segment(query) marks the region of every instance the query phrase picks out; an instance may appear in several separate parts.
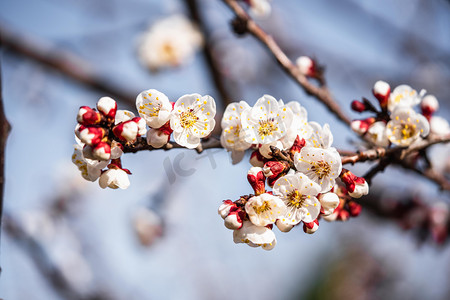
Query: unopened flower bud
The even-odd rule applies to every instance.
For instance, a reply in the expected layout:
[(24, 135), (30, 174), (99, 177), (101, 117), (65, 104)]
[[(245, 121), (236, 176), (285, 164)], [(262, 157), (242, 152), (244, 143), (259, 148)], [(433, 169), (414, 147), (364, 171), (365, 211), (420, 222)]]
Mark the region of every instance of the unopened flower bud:
[(346, 186), (347, 191), (350, 196), (354, 198), (359, 198), (363, 196), (363, 195), (367, 195), (369, 191), (369, 187), (365, 179), (361, 177), (358, 177), (351, 172), (351, 171), (344, 169), (343, 169), (341, 173), (340, 177), (342, 181)]
[(123, 145), (116, 141), (112, 141), (111, 146), (111, 159), (116, 159), (120, 158), (123, 153)]
[(317, 197), (321, 205), (321, 212), (323, 216), (327, 216), (332, 214), (339, 205), (340, 201), (338, 195), (332, 192), (329, 192), (321, 194)]
[(365, 111), (366, 109), (366, 105), (362, 102), (357, 100), (353, 100), (355, 101), (352, 101), (351, 106), (352, 110), (353, 110), (360, 113)]
[(109, 160), (111, 157), (111, 148), (109, 144), (105, 142), (101, 142), (99, 143), (93, 147), (92, 153), (96, 160)]
[(437, 99), (434, 95), (427, 95), (422, 99), (421, 106), (422, 113), (428, 120), (432, 116), (434, 112), (438, 110), (439, 106), (439, 103)]
[(83, 125), (95, 125), (100, 123), (102, 119), (101, 114), (98, 112), (87, 106), (81, 106), (79, 110), (77, 116), (77, 122)]
[(337, 218), (337, 220), (344, 221), (344, 222), (348, 220), (350, 216), (349, 212), (347, 210), (343, 209), (339, 211)]
[(240, 208), (236, 207), (236, 208), (230, 210), (229, 214), (224, 218), (224, 224), (228, 229), (235, 230), (239, 229), (242, 227), (244, 218), (245, 216), (245, 212)]
[(275, 221), (277, 222), (275, 223), (278, 228), (281, 232), (285, 232), (285, 233), (290, 231), (295, 225), (287, 224), (283, 222), (279, 219)]
[(116, 101), (109, 97), (101, 97), (97, 103), (97, 109), (106, 117), (110, 120), (114, 120), (116, 113), (117, 109), (117, 105)]
[(377, 81), (374, 86), (372, 91), (374, 96), (376, 97), (379, 102), (381, 108), (384, 110), (387, 108), (389, 96), (391, 91), (390, 86), (389, 84), (383, 81)]
[(368, 130), (371, 125), (375, 122), (375, 118), (371, 117), (363, 120), (354, 120), (351, 122), (351, 126), (352, 130), (359, 134), (365, 134)]
[(254, 190), (256, 195), (259, 195), (265, 193), (265, 178), (263, 173), (263, 169), (259, 167), (252, 167), (248, 172), (247, 178), (250, 184)]
[(305, 233), (312, 234), (316, 232), (319, 227), (319, 224), (318, 219), (316, 219), (312, 222), (307, 223), (303, 222), (303, 230)]
[(120, 123), (113, 127), (112, 131), (116, 137), (123, 141), (132, 142), (136, 140), (139, 131), (138, 124), (132, 120), (131, 120), (124, 122)]
[(300, 73), (306, 76), (313, 77), (316, 75), (315, 68), (315, 63), (310, 57), (304, 56), (299, 56), (301, 57), (297, 58), (296, 63), (300, 71)]
[(272, 187), (277, 179), (285, 175), (290, 168), (288, 163), (284, 161), (269, 161), (264, 165), (263, 170), (264, 176), (267, 177), (269, 186)]
[(132, 119), (138, 126), (138, 136), (142, 136), (146, 134), (147, 132), (147, 125), (146, 121), (142, 118), (138, 117), (136, 117)]
[(81, 126), (76, 128), (75, 133), (80, 140), (84, 143), (88, 145), (95, 145), (99, 143), (101, 141), (105, 134), (105, 130), (104, 129), (100, 127), (85, 126)]
[(259, 150), (256, 150), (252, 152), (250, 159), (250, 164), (254, 167), (263, 167), (265, 163), (265, 158), (260, 154)]
[(129, 187), (130, 183), (126, 170), (118, 168), (112, 168), (102, 173), (102, 174), (99, 179), (99, 183), (100, 187), (104, 189), (107, 187), (114, 189), (120, 188), (122, 189), (126, 189)]
[(291, 153), (291, 157), (295, 157), (293, 156), (297, 153), (300, 153), (301, 149), (306, 145), (306, 142), (304, 138), (300, 139), (301, 138), (297, 135), (296, 139), (295, 139), (294, 143), (290, 149), (289, 150), (290, 155)]
[(147, 144), (155, 148), (160, 148), (167, 144), (168, 143), (170, 138), (170, 133), (168, 136), (165, 131), (160, 131), (162, 130), (150, 128), (147, 133)]
[(221, 204), (218, 210), (219, 215), (224, 219), (228, 216), (229, 213), (231, 208), (236, 206), (236, 205), (233, 201), (229, 200), (224, 200), (222, 206)]
[(362, 209), (361, 205), (353, 201), (350, 201), (348, 202), (349, 212), (352, 217), (357, 217), (360, 213)]

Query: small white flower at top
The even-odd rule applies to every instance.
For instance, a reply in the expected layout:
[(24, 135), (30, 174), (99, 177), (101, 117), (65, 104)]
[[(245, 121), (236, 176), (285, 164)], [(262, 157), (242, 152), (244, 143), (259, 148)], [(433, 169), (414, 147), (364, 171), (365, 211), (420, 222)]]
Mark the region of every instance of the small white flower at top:
[(270, 1), (272, 0), (248, 0), (247, 2), (249, 3), (250, 7), (250, 13), (255, 16), (260, 18), (269, 16), (271, 12), (271, 6)]
[(332, 147), (327, 149), (318, 148), (307, 146), (301, 149), (300, 153), (296, 153), (294, 156), (294, 163), (297, 171), (303, 173), (316, 183), (320, 185), (322, 193), (330, 191), (335, 184), (335, 180), (340, 174), (342, 170), (342, 165), (341, 158), (336, 149)]
[(275, 223), (275, 222), (280, 216), (284, 215), (286, 207), (281, 199), (268, 193), (265, 193), (258, 196), (254, 196), (248, 200), (245, 206), (245, 210), (247, 213), (252, 223), (258, 226), (264, 226)]
[(279, 102), (273, 97), (269, 95), (265, 95), (259, 99), (253, 107), (242, 112), (242, 127), (245, 133), (245, 139), (248, 143), (255, 144), (268, 144), (277, 140), (286, 135), (287, 131), (291, 125), (293, 117), (291, 109), (285, 106), (280, 106)]
[(280, 197), (284, 202), (287, 208), (284, 216), (280, 219), (284, 224), (295, 225), (302, 221), (308, 223), (313, 221), (318, 217), (321, 207), (319, 200), (315, 197), (320, 193), (321, 188), (318, 184), (312, 181), (303, 173), (296, 173), (287, 175), (280, 178), (275, 182), (273, 190), (274, 195)]
[(180, 97), (176, 102), (170, 116), (170, 126), (173, 131), (173, 136), (176, 142), (182, 146), (192, 149), (196, 147), (200, 144), (200, 138), (203, 138), (209, 135), (213, 129), (215, 125), (214, 117), (216, 113), (216, 105), (214, 99), (210, 96), (202, 96), (198, 94), (191, 94)]
[(389, 96), (388, 103), (388, 110), (392, 113), (397, 107), (402, 106), (412, 107), (420, 103), (423, 97), (426, 92), (427, 91), (423, 90), (419, 93), (408, 85), (400, 85), (395, 88)]
[(140, 93), (137, 97), (136, 102), (136, 106), (139, 113), (140, 117), (144, 119), (149, 127), (154, 128), (159, 128), (165, 124), (169, 120), (172, 109), (172, 105), (166, 95), (154, 89), (150, 89)]
[(412, 108), (408, 107), (397, 107), (391, 115), (391, 120), (387, 123), (386, 128), (386, 133), (390, 141), (394, 144), (401, 146), (409, 146), (413, 142), (420, 136), (424, 137), (428, 135), (430, 128), (430, 126), (427, 120), (424, 116), (420, 114), (415, 112)]
[(195, 25), (182, 15), (175, 15), (158, 21), (152, 25), (147, 32), (142, 35), (138, 48), (138, 56), (141, 62), (151, 70), (155, 71), (162, 68), (169, 67), (174, 67), (185, 64), (192, 60), (196, 52), (201, 46), (203, 42), (203, 38), (200, 32)]
[(243, 129), (242, 131), (241, 115), (243, 111), (251, 107), (244, 101), (240, 101), (239, 103), (232, 103), (228, 105), (225, 111), (221, 122), (222, 132), (220, 140), (223, 147), (229, 151), (232, 151), (233, 164), (242, 160), (244, 154), (246, 149), (250, 148), (251, 144), (245, 141), (245, 133)]

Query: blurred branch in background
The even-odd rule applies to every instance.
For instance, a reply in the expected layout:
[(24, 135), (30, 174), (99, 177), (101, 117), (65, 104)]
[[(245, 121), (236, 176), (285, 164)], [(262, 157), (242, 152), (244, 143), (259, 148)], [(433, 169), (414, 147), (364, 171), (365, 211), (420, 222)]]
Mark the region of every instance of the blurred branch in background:
[(0, 26), (0, 41), (3, 48), (16, 54), (24, 56), (37, 62), (45, 66), (53, 69), (68, 77), (93, 89), (105, 95), (110, 96), (118, 101), (121, 101), (130, 107), (135, 107), (135, 93), (120, 88), (108, 82), (93, 71), (89, 63), (72, 54), (47, 45), (40, 41), (34, 40), (29, 37), (22, 36), (5, 28), (4, 26)]
[[(4, 193), (5, 173), (5, 153), (6, 143), (11, 127), (5, 115), (4, 110), (2, 92), (2, 87), (1, 64), (1, 60), (0, 63), (0, 127), (1, 125), (0, 134), (0, 233), (1, 229), (3, 210)], [(1, 272), (1, 265), (0, 267), (0, 274)], [(1, 239), (1, 234), (0, 237)]]
[(203, 47), (203, 55), (206, 61), (209, 71), (214, 83), (214, 85), (221, 98), (221, 100), (225, 107), (232, 102), (236, 101), (233, 96), (229, 92), (230, 89), (226, 89), (226, 84), (224, 78), (219, 70), (219, 66), (215, 60), (213, 54), (211, 39), (211, 35), (208, 29), (205, 21), (199, 8), (197, 0), (185, 0), (191, 19), (196, 23), (202, 33), (205, 41)]
[(301, 73), (299, 69), (287, 56), (271, 36), (260, 27), (254, 21), (245, 11), (237, 1), (233, 0), (223, 0), (224, 3), (233, 11), (236, 16), (236, 20), (234, 22), (234, 28), (237, 33), (242, 34), (249, 33), (262, 43), (274, 57), (281, 66), (283, 70), (303, 88), (306, 93), (315, 97), (322, 103), (341, 121), (350, 126), (350, 119), (342, 110), (339, 104), (335, 100), (325, 84), (325, 79), (319, 80), (322, 83), (321, 86), (317, 86), (311, 83), (306, 76)]
[(73, 286), (71, 284), (61, 270), (53, 262), (42, 243), (36, 238), (28, 233), (23, 227), (21, 223), (10, 215), (6, 215), (4, 222), (4, 230), (27, 254), (31, 258), (37, 269), (42, 275), (43, 278), (47, 280), (58, 294), (65, 299), (74, 300), (84, 299), (89, 300), (100, 300), (113, 299), (99, 292), (87, 296), (80, 292)]

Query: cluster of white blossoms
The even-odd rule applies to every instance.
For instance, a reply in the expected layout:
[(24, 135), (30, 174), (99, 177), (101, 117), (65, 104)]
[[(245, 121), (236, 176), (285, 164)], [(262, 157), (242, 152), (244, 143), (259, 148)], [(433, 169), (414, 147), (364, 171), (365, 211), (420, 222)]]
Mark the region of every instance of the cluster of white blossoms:
[(191, 94), (182, 96), (175, 102), (170, 102), (166, 95), (154, 89), (150, 89), (140, 93), (137, 97), (136, 102), (139, 118), (133, 112), (125, 110), (117, 110), (117, 103), (112, 98), (104, 97), (98, 101), (96, 110), (87, 106), (80, 107), (77, 117), (77, 124), (75, 132), (77, 142), (72, 159), (81, 172), (83, 178), (90, 181), (95, 181), (99, 178), (99, 183), (102, 188), (125, 189), (129, 187), (130, 183), (128, 176), (130, 171), (122, 167), (121, 157), (125, 150), (132, 152), (137, 148), (142, 147), (161, 148), (168, 143), (172, 134), (175, 141), (181, 146), (192, 149), (200, 145), (201, 139), (209, 136), (215, 125), (216, 106), (214, 99), (207, 95)]
[[(263, 95), (252, 108), (244, 101), (228, 105), (223, 116), (221, 142), (223, 147), (230, 151), (234, 162), (241, 161), (247, 148), (254, 150), (249, 161), (253, 166), (247, 174), (247, 178), (255, 193), (242, 196), (237, 201), (225, 200), (219, 208), (219, 213), (224, 220), (225, 226), (233, 231), (234, 243), (245, 243), (253, 247), (261, 246), (264, 250), (270, 250), (276, 245), (276, 237), (272, 230), (274, 224), (281, 232), (287, 232), (302, 222), (305, 233), (314, 233), (319, 227), (319, 218), (322, 217), (330, 221), (337, 220), (345, 220), (350, 216), (359, 215), (360, 207), (352, 198), (358, 198), (368, 193), (368, 184), (363, 178), (355, 176), (349, 171), (342, 168), (341, 158), (337, 150), (332, 146), (333, 137), (328, 124), (322, 125), (307, 120), (307, 111), (297, 102), (285, 103), (269, 95)], [(272, 188), (271, 192), (266, 190), (266, 185)]]
[(155, 71), (163, 68), (180, 66), (189, 62), (194, 56), (203, 43), (203, 38), (200, 32), (194, 24), (189, 19), (182, 15), (174, 15), (155, 22), (140, 38), (137, 51), (139, 59), (143, 65), (147, 66), (150, 70)]
[[(379, 103), (380, 111), (368, 100), (363, 97), (363, 101), (354, 100), (352, 103), (352, 109), (358, 112), (371, 112), (376, 115), (362, 120), (353, 120), (351, 126), (355, 132), (365, 136), (372, 143), (377, 146), (383, 147), (387, 147), (392, 144), (403, 147), (408, 146), (420, 139), (426, 137), (430, 132), (440, 135), (445, 135), (450, 133), (449, 123), (441, 117), (433, 116), (439, 106), (437, 99), (432, 95), (425, 96), (425, 90), (418, 92), (407, 85), (401, 85), (395, 88), (392, 92), (389, 84), (383, 81), (377, 81), (374, 86), (372, 91)], [(417, 112), (414, 108), (420, 103), (421, 113)]]

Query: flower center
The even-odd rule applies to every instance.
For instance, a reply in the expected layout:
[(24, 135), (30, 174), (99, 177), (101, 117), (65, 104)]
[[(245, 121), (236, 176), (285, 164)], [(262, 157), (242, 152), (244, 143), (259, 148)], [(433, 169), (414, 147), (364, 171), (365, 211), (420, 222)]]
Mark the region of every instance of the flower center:
[(192, 109), (190, 109), (186, 111), (182, 113), (181, 112), (180, 120), (181, 126), (184, 128), (189, 128), (193, 126), (196, 122), (198, 119), (198, 117), (194, 114)]
[(312, 167), (311, 165), (311, 170), (315, 172), (318, 176), (320, 180), (321, 179), (327, 176), (331, 171), (331, 167), (327, 162), (323, 161), (318, 161), (317, 163), (313, 163)]
[(260, 206), (254, 205), (253, 208), (256, 213), (256, 214), (260, 214), (265, 212), (271, 209), (271, 207), (268, 201), (263, 201), (263, 202)]
[(165, 61), (168, 61), (172, 63), (173, 64), (177, 64), (178, 62), (178, 61), (175, 50), (172, 44), (168, 43), (166, 43), (162, 46), (162, 50), (161, 48), (162, 55), (165, 59)]
[(292, 207), (298, 208), (302, 206), (306, 198), (307, 197), (299, 193), (297, 189), (287, 195), (288, 197), (288, 201), (287, 206)]
[(410, 138), (416, 135), (416, 130), (411, 126), (407, 124), (402, 124), (401, 135), (402, 133), (402, 138), (405, 140)]
[[(153, 106), (152, 107), (151, 103), (146, 103), (139, 107), (139, 112), (150, 116), (151, 117), (156, 117), (159, 115), (159, 111), (161, 110), (162, 105), (159, 103)], [(130, 115), (129, 113), (125, 112), (125, 115)], [(149, 111), (144, 111), (144, 109), (148, 110)]]
[(241, 129), (242, 128), (238, 125), (236, 125), (235, 129), (234, 133), (233, 131), (234, 136), (239, 137)]
[(264, 138), (265, 136), (272, 135), (273, 132), (278, 130), (278, 127), (274, 124), (274, 120), (273, 119), (269, 119), (267, 120), (261, 120), (259, 121), (260, 125), (259, 129), (258, 127), (258, 132), (261, 137)]

